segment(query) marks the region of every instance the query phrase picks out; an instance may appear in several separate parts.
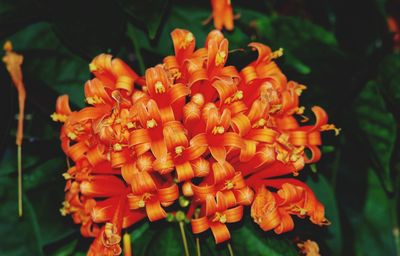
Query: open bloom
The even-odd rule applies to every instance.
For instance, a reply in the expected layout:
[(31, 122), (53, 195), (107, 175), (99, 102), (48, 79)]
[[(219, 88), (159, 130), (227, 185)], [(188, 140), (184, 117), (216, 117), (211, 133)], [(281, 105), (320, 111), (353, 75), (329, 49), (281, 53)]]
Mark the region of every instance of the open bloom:
[[(309, 218), (312, 223), (323, 225), (329, 224), (324, 214), (324, 208), (308, 186), (295, 178), (306, 164), (318, 161), (321, 156), (319, 147), (322, 143), (320, 133), (327, 130), (339, 131), (329, 123), (325, 111), (319, 107), (312, 107), (315, 118), (314, 124), (305, 125), (304, 107), (299, 105), (299, 97), (306, 87), (293, 81), (289, 81), (273, 60), (283, 54), (281, 49), (274, 51), (260, 43), (253, 43), (249, 46), (258, 51), (259, 57), (239, 71), (233, 66), (225, 66), (228, 56), (228, 41), (221, 32), (216, 30), (209, 33), (204, 46), (196, 50), (194, 34), (179, 28), (171, 33), (174, 45), (175, 54), (164, 58), (163, 63), (147, 69), (144, 76), (140, 77), (121, 60), (103, 53), (92, 60), (90, 68), (95, 77), (85, 84), (86, 101), (89, 106), (79, 111), (73, 111), (69, 108), (67, 95), (58, 99), (53, 119), (64, 123), (60, 135), (63, 151), (76, 163), (63, 175), (67, 180), (65, 201), (61, 210), (62, 214), (71, 214), (75, 222), (82, 225), (81, 233), (85, 236), (96, 237), (88, 254), (117, 255), (123, 250), (120, 246), (122, 230), (145, 218), (151, 221), (163, 220), (181, 195), (191, 203), (185, 216), (190, 220), (193, 232), (197, 234), (211, 230), (216, 242), (220, 243), (230, 239), (229, 224), (241, 221), (244, 207), (251, 206), (251, 214), (255, 222), (265, 231), (273, 230), (278, 234), (291, 230), (295, 226), (292, 217)], [(309, 150), (311, 154), (307, 156), (304, 150)]]

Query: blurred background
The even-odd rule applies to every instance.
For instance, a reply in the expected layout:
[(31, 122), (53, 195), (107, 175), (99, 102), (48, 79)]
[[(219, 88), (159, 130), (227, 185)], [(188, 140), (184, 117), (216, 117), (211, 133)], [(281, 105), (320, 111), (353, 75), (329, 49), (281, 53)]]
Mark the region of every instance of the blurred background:
[[(236, 255), (298, 255), (294, 241), (310, 239), (318, 242), (322, 255), (400, 255), (399, 221), (400, 145), (398, 137), (400, 117), (400, 0), (231, 0), (236, 16), (234, 32), (223, 32), (230, 42), (230, 50), (241, 49), (230, 54), (228, 62), (241, 68), (257, 56), (245, 46), (252, 41), (264, 42), (273, 49), (284, 48), (284, 56), (276, 60), (289, 79), (307, 85), (308, 89), (303, 93), (301, 105), (308, 107), (319, 105), (327, 111), (331, 122), (342, 129), (340, 136), (324, 135), (323, 158), (316, 164), (307, 167), (300, 175), (313, 189), (319, 200), (325, 205), (327, 217), (332, 223), (328, 228), (320, 228), (302, 220), (297, 220), (295, 230), (285, 235), (278, 236), (270, 232), (265, 233), (247, 219), (232, 228), (232, 245)], [(0, 102), (1, 106), (0, 149), (0, 255), (84, 255), (91, 241), (82, 237), (70, 217), (62, 217), (59, 211), (64, 195), (65, 181), (61, 174), (67, 170), (65, 156), (61, 151), (59, 137), (59, 124), (52, 122), (49, 116), (54, 112), (57, 95), (68, 93), (74, 110), (84, 106), (83, 85), (90, 77), (88, 64), (93, 57), (102, 52), (110, 53), (123, 59), (140, 74), (147, 68), (161, 62), (163, 57), (174, 53), (169, 33), (175, 28), (189, 29), (196, 36), (197, 46), (202, 46), (209, 31), (213, 29), (213, 23), (202, 24), (211, 14), (210, 1), (136, 0), (97, 1), (61, 0), (0, 0), (0, 44), (11, 39), (15, 51), (24, 56), (23, 71), (27, 94), (23, 151), (23, 192), (24, 217), (17, 218), (17, 166), (15, 138), (17, 123), (18, 97), (4, 65), (0, 64)], [(153, 224), (142, 222), (131, 228), (134, 255), (183, 255), (183, 249), (177, 225), (161, 222)], [(205, 238), (204, 255), (228, 255), (226, 247), (215, 247), (211, 238)], [(189, 247), (194, 250), (194, 240), (191, 236)]]

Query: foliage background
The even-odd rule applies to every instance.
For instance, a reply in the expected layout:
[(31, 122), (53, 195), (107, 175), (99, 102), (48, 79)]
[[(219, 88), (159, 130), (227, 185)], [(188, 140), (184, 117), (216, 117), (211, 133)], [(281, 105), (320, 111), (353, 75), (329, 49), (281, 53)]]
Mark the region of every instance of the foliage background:
[[(302, 172), (301, 176), (314, 190), (318, 198), (325, 204), (327, 217), (333, 222), (329, 228), (319, 228), (298, 219), (294, 232), (281, 236), (263, 232), (248, 219), (232, 228), (232, 246), (237, 255), (296, 255), (294, 239), (312, 239), (319, 243), (322, 255), (400, 255), (399, 221), (400, 147), (398, 136), (400, 116), (400, 54), (394, 52), (392, 37), (387, 28), (386, 17), (390, 15), (400, 20), (400, 1), (378, 0), (232, 0), (234, 11), (242, 16), (235, 23), (235, 31), (226, 34), (230, 41), (230, 49), (246, 49), (230, 53), (229, 62), (241, 66), (256, 56), (245, 47), (251, 40), (266, 43), (274, 49), (285, 48), (285, 55), (277, 61), (288, 78), (306, 84), (309, 89), (303, 94), (302, 104), (306, 106), (319, 105), (326, 109), (332, 122), (343, 129), (340, 136), (324, 135), (323, 160)], [(69, 217), (64, 218), (59, 213), (63, 195), (64, 181), (61, 175), (66, 169), (65, 159), (58, 139), (59, 125), (51, 122), (49, 116), (54, 111), (57, 95), (69, 93), (74, 109), (84, 106), (83, 83), (90, 78), (88, 63), (97, 53), (108, 52), (120, 57), (142, 74), (144, 69), (162, 61), (162, 57), (172, 53), (172, 44), (169, 34), (176, 27), (190, 29), (196, 37), (198, 45), (203, 45), (206, 35), (212, 28), (212, 23), (205, 25), (200, 24), (210, 16), (210, 1), (120, 0), (115, 1), (43, 0), (0, 0), (0, 44), (7, 39), (12, 40), (15, 50), (24, 55), (23, 73), (28, 95), (23, 149), (24, 185), (24, 218), (17, 218), (17, 187), (15, 134), (16, 130), (17, 96), (4, 66), (0, 67), (2, 121), (0, 127), (0, 255), (84, 255), (91, 241), (80, 236), (79, 229)], [(130, 229), (132, 235), (134, 255), (183, 255), (183, 249), (177, 224), (143, 222)], [(203, 255), (227, 255), (226, 245), (215, 247), (208, 233), (202, 240)], [(194, 237), (189, 236), (190, 249), (194, 256)]]

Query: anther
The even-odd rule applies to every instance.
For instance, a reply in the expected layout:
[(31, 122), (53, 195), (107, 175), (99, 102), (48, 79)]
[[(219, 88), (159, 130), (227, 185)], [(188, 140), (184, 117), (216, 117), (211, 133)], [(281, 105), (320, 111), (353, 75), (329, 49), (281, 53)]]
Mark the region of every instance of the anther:
[(163, 83), (161, 81), (157, 81), (155, 84), (155, 92), (158, 93), (164, 93), (165, 91), (165, 89)]
[(227, 55), (225, 51), (218, 51), (216, 56), (215, 63), (218, 67), (220, 65), (224, 62), (226, 55)]
[(153, 128), (157, 126), (157, 122), (153, 119), (149, 120), (148, 120), (146, 124), (147, 128)]

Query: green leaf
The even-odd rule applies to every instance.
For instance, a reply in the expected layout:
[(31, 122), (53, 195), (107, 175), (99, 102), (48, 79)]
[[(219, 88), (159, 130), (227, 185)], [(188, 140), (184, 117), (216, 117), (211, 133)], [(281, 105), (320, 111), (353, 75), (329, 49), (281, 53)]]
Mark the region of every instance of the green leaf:
[(62, 173), (66, 171), (65, 159), (60, 157), (51, 159), (45, 162), (34, 168), (28, 173), (23, 176), (24, 189), (27, 190), (43, 185), (47, 183), (51, 183), (58, 180), (59, 181)]
[(385, 99), (387, 102), (398, 122), (400, 121), (400, 71), (399, 73), (400, 67), (400, 54), (398, 53), (389, 55), (383, 59), (380, 65), (378, 79), (377, 79), (382, 86), (380, 87), (384, 93)]
[(233, 230), (231, 235), (232, 239), (231, 243), (234, 250), (235, 254), (240, 255), (269, 255), (273, 256), (288, 255), (298, 255), (294, 247), (294, 244), (289, 242), (287, 239), (272, 232), (264, 232), (253, 222), (249, 216), (250, 214), (249, 212), (245, 212), (246, 215), (244, 217), (243, 224), (240, 228)]
[(169, 1), (161, 0), (137, 1), (122, 0), (118, 0), (118, 2), (121, 6), (121, 7), (128, 15), (131, 19), (146, 27), (150, 39), (154, 39), (156, 36), (162, 20), (167, 8)]
[(389, 191), (393, 191), (393, 182), (391, 178), (390, 161), (395, 143), (396, 133), (396, 123), (392, 114), (388, 110), (385, 104), (381, 91), (379, 90), (380, 86), (377, 82), (372, 81), (367, 84), (354, 103), (354, 109), (355, 115), (363, 142), (368, 146), (368, 151), (373, 164), (385, 188)]
[[(235, 255), (277, 255), (297, 255), (293, 245), (287, 239), (271, 233), (266, 233), (262, 231), (251, 221), (248, 215), (244, 220), (236, 225), (227, 225), (231, 233), (231, 244)], [(131, 231), (132, 246), (134, 255), (156, 255), (161, 251), (166, 255), (184, 255), (184, 249), (181, 235), (178, 223), (170, 223), (162, 222), (149, 224), (147, 220)], [(211, 232), (208, 231), (200, 235), (200, 246), (202, 255), (229, 255), (226, 244), (216, 245)], [(191, 231), (190, 224), (185, 224), (184, 228), (185, 230), (189, 251), (192, 256), (196, 254), (196, 237)]]
[(176, 225), (169, 225), (156, 234), (153, 238), (150, 243), (147, 251), (148, 255), (157, 255), (161, 250), (164, 255), (184, 255), (184, 249), (182, 239), (178, 225), (178, 223), (173, 223)]
[[(394, 239), (393, 231), (395, 227), (393, 221), (398, 215), (393, 214), (391, 217), (392, 208), (397, 206), (389, 199), (381, 188), (378, 177), (371, 168), (368, 171), (368, 178), (366, 200), (363, 211), (363, 216), (354, 222), (356, 241), (356, 249), (357, 255), (373, 256), (376, 255), (396, 255), (396, 249)], [(379, 202), (379, 206), (377, 206), (377, 202)]]
[[(266, 16), (256, 20), (255, 25), (258, 33), (261, 38), (266, 38), (270, 45), (275, 48), (283, 47), (285, 51), (284, 53), (287, 62), (301, 74), (308, 74), (313, 70), (305, 63), (303, 59), (295, 54), (305, 50), (307, 51), (311, 44), (315, 42), (328, 46), (334, 47), (338, 45), (333, 34), (327, 31), (321, 27), (306, 20), (294, 17), (274, 16)], [(307, 34), (303, 32), (307, 30)]]
[(6, 189), (5, 193), (1, 193), (2, 209), (0, 212), (0, 236), (2, 237), (1, 250), (2, 254), (7, 255), (44, 255), (41, 246), (42, 240), (40, 228), (37, 222), (37, 215), (29, 199), (25, 195), (23, 198), (24, 212), (24, 216), (21, 218), (18, 217), (17, 204), (17, 190), (11, 178), (7, 184), (2, 182), (1, 186)]
[[(76, 56), (71, 54), (63, 45), (53, 32), (51, 26), (47, 23), (37, 23), (26, 28), (16, 33), (9, 38), (14, 44), (14, 50), (24, 55), (23, 73), (26, 78), (26, 85), (28, 92), (31, 92), (29, 98), (36, 97), (39, 102), (43, 101), (43, 94), (47, 93), (43, 86), (60, 94), (68, 94), (72, 103), (80, 107), (84, 107), (83, 87), (84, 83), (90, 76), (87, 62)], [(49, 113), (53, 112), (54, 108), (50, 108)], [(29, 88), (37, 88), (37, 90), (29, 90)], [(35, 80), (35, 84), (30, 82)], [(55, 97), (54, 99), (54, 107), (55, 105)], [(39, 94), (35, 93), (42, 92)]]
[(107, 51), (112, 52), (118, 52), (125, 30), (125, 20), (122, 11), (115, 2), (90, 0), (85, 1), (73, 0), (64, 0), (55, 2), (47, 0), (39, 0), (38, 3), (47, 15), (56, 33), (69, 49), (89, 60), (99, 54)]
[(60, 256), (66, 256), (73, 255), (76, 249), (76, 246), (78, 242), (78, 239), (74, 239), (64, 244), (59, 248), (49, 255)]
[[(153, 40), (148, 40), (144, 32), (132, 24), (128, 25), (128, 30), (127, 35), (133, 42), (138, 41), (140, 49), (157, 55), (157, 59), (146, 58), (145, 60), (146, 67), (160, 63), (165, 56), (174, 54), (172, 40), (170, 33), (177, 28), (186, 29), (192, 32), (196, 39), (196, 47), (198, 48), (203, 47), (207, 36), (210, 31), (214, 29), (212, 23), (212, 22), (206, 25), (201, 24), (210, 16), (210, 9), (191, 5), (173, 5), (167, 18), (163, 21), (163, 25), (159, 36)], [(245, 48), (251, 40), (244, 31), (239, 26), (232, 32), (223, 34), (229, 39), (229, 48), (232, 50)], [(252, 15), (256, 12), (243, 10), (240, 13)]]

